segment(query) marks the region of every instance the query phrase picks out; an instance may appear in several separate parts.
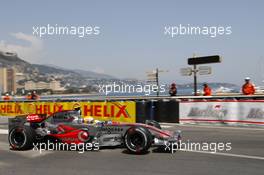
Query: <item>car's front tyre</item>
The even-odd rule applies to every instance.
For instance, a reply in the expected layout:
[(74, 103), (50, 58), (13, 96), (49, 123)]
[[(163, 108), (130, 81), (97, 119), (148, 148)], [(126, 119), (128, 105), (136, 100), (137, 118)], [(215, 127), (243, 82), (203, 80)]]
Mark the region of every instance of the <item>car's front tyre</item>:
[(152, 143), (152, 136), (150, 132), (150, 131), (145, 128), (141, 127), (133, 127), (129, 128), (125, 136), (124, 141), (126, 148), (132, 153), (138, 154), (145, 153), (147, 152), (150, 147)]

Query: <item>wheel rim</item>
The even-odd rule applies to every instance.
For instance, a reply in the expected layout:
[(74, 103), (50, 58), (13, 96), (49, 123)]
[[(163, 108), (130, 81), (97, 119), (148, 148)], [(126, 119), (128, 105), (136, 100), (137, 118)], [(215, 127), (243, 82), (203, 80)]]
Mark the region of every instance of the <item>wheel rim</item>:
[(132, 135), (130, 139), (131, 143), (132, 146), (137, 149), (142, 148), (143, 145), (144, 147), (144, 138), (140, 133), (136, 133)]
[(24, 132), (17, 129), (16, 129), (12, 131), (10, 138), (11, 145), (14, 147), (18, 147), (18, 148), (23, 146), (25, 144), (26, 138)]

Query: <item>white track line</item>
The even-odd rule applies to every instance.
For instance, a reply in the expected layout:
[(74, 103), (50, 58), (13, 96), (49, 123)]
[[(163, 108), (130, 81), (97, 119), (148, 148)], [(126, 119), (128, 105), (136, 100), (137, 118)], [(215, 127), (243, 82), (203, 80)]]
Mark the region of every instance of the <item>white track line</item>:
[(213, 155), (226, 156), (233, 157), (244, 158), (251, 159), (264, 160), (264, 157), (256, 156), (246, 155), (238, 154), (226, 153), (222, 153), (218, 152), (214, 153), (205, 151), (201, 151), (185, 150), (178, 150), (180, 151), (187, 152), (191, 152), (200, 153)]
[(35, 150), (30, 150), (26, 151), (20, 151), (17, 153), (25, 157), (30, 158), (35, 158), (44, 156), (50, 154), (54, 153), (54, 151), (42, 150), (41, 154), (39, 151)]
[(233, 129), (240, 130), (248, 130), (259, 131), (257, 130), (261, 131), (264, 131), (264, 128), (247, 128), (246, 126), (244, 127), (225, 126), (214, 126), (204, 125), (190, 124), (186, 124), (170, 123), (161, 123), (161, 127), (162, 125), (173, 126), (171, 127), (176, 126), (191, 127), (209, 128), (220, 129), (230, 129), (235, 130)]
[(161, 125), (162, 128), (170, 128), (174, 126), (168, 125)]
[(9, 164), (2, 162), (0, 162), (0, 167), (5, 167), (9, 166)]
[(54, 151), (42, 150), (41, 154), (40, 151), (36, 150), (19, 151), (16, 151), (10, 150), (10, 147), (8, 143), (4, 142), (0, 142), (0, 151), (6, 151), (10, 153), (15, 154), (22, 156), (26, 158), (35, 158), (43, 156), (54, 153)]
[(0, 134), (8, 134), (8, 130), (6, 129), (0, 129)]

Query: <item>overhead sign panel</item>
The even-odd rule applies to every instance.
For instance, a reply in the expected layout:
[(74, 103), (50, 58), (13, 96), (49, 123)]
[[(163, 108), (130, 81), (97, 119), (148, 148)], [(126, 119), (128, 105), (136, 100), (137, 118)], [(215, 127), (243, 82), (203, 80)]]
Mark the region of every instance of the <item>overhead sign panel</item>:
[(200, 66), (198, 69), (198, 73), (201, 75), (208, 75), (212, 73), (212, 68), (208, 66)]
[(181, 68), (180, 71), (181, 75), (184, 76), (191, 76), (192, 74), (192, 68)]
[(221, 59), (219, 55), (213, 55), (213, 56), (197, 57), (192, 58), (188, 58), (188, 64), (191, 65), (203, 64), (216, 63), (220, 63), (221, 61)]
[(154, 74), (147, 74), (147, 77), (156, 77), (158, 75)]

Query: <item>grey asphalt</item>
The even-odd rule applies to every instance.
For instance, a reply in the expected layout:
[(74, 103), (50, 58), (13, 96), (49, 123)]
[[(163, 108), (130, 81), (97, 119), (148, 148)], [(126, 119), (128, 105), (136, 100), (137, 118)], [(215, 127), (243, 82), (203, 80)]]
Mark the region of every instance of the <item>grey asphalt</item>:
[[(191, 126), (167, 126), (166, 129), (173, 130), (182, 130), (184, 142), (205, 142), (209, 143), (214, 142), (231, 142), (232, 149), (228, 151), (217, 152), (217, 154), (179, 151), (173, 154), (169, 153), (158, 153), (150, 151), (147, 155), (134, 155), (128, 154), (125, 150), (120, 148), (114, 149), (106, 149), (94, 152), (88, 151), (82, 154), (75, 151), (45, 151), (41, 154), (37, 151), (11, 151), (9, 148), (6, 134), (0, 134), (0, 174), (3, 175), (26, 175), (33, 174), (42, 175), (55, 174), (74, 175), (87, 174), (91, 175), (95, 174), (114, 175), (118, 174), (131, 175), (137, 174), (142, 175), (169, 174), (179, 174), (183, 175), (188, 174), (197, 174), (205, 175), (218, 174), (241, 175), (245, 174), (255, 175), (259, 174), (263, 175), (264, 171), (264, 129), (230, 128), (214, 128)], [(1, 125), (0, 130), (6, 127)]]
[(0, 116), (0, 129), (7, 129), (8, 127), (8, 117), (4, 117)]

